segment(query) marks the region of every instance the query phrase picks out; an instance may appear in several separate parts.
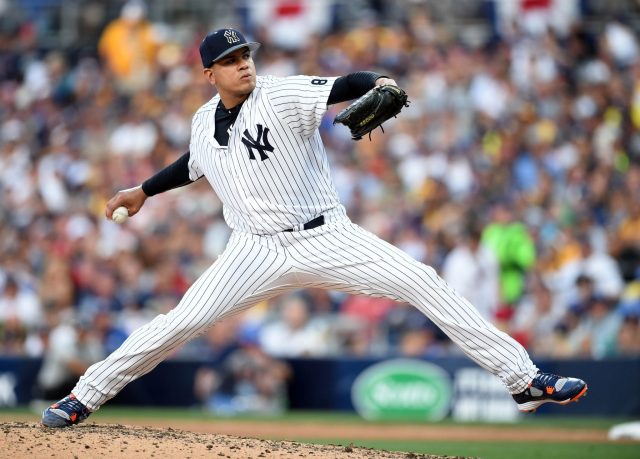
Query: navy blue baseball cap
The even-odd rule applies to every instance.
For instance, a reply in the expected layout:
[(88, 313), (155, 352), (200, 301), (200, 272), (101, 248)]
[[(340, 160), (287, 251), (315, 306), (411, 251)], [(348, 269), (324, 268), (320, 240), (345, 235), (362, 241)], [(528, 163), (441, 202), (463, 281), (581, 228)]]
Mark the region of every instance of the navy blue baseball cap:
[(206, 68), (210, 67), (213, 63), (233, 52), (244, 47), (248, 47), (250, 51), (254, 51), (260, 47), (260, 43), (256, 42), (248, 42), (242, 34), (238, 30), (229, 28), (220, 29), (206, 36), (200, 45), (199, 50), (203, 65)]

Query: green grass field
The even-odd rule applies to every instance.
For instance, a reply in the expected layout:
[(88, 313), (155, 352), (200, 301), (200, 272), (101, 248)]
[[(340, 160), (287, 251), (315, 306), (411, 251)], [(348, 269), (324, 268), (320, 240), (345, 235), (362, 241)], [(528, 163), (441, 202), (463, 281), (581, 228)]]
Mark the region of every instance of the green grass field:
[[(336, 424), (385, 425), (403, 424), (402, 422), (384, 421), (365, 421), (355, 413), (345, 413), (330, 411), (293, 411), (279, 417), (271, 417), (251, 415), (241, 415), (230, 418), (218, 416), (196, 409), (168, 408), (134, 408), (118, 406), (105, 406), (99, 410), (101, 417), (112, 419), (156, 419), (160, 418), (169, 419), (224, 421), (231, 419), (238, 421), (257, 421), (268, 422), (272, 421), (297, 423), (302, 422), (310, 422)], [(457, 422), (448, 418), (435, 424), (440, 425), (467, 426), (492, 425), (504, 428), (546, 428), (554, 426), (575, 429), (608, 429), (615, 424), (636, 420), (622, 417), (617, 418), (583, 417), (565, 417), (537, 416), (533, 415), (526, 417), (514, 424), (494, 423), (495, 424), (481, 423)], [(0, 409), (0, 413), (15, 413), (26, 414), (30, 412), (27, 408), (17, 408), (15, 409)], [(424, 422), (425, 427), (432, 424)]]
[[(640, 445), (622, 444), (604, 444), (588, 443), (584, 444), (530, 443), (473, 442), (419, 441), (383, 441), (369, 440), (360, 442), (353, 442), (353, 446), (361, 446), (390, 451), (409, 451), (417, 454), (424, 453), (452, 456), (465, 456), (478, 457), (484, 459), (584, 459), (588, 458), (615, 459), (640, 459)], [(349, 444), (344, 442), (319, 441), (315, 439), (297, 439), (309, 443), (327, 443), (344, 445)]]
[[(632, 443), (610, 442), (525, 442), (484, 440), (480, 441), (432, 441), (373, 439), (363, 439), (353, 438), (346, 442), (343, 438), (297, 437), (286, 436), (286, 424), (314, 423), (318, 425), (320, 431), (322, 425), (373, 426), (397, 425), (402, 423), (380, 422), (365, 422), (356, 415), (327, 412), (295, 412), (276, 418), (269, 418), (250, 416), (227, 418), (216, 417), (198, 410), (178, 409), (135, 409), (114, 406), (101, 409), (97, 420), (101, 422), (125, 423), (141, 423), (147, 420), (175, 420), (177, 429), (180, 421), (195, 421), (199, 423), (210, 423), (215, 431), (215, 424), (227, 422), (280, 423), (284, 425), (281, 439), (285, 438), (299, 442), (341, 445), (350, 445), (392, 451), (411, 452), (417, 454), (426, 453), (453, 456), (473, 456), (485, 459), (574, 459), (592, 458), (613, 459), (640, 459), (640, 442)], [(530, 416), (515, 424), (461, 423), (447, 420), (433, 424), (424, 424), (426, 430), (432, 425), (440, 427), (447, 426), (468, 428), (493, 426), (500, 429), (519, 430), (525, 434), (533, 429), (547, 429), (555, 427), (565, 429), (596, 429), (605, 431), (617, 423), (631, 421), (623, 418), (559, 418)], [(38, 417), (35, 413), (26, 409), (0, 410), (0, 419), (4, 421), (11, 419), (37, 421)]]

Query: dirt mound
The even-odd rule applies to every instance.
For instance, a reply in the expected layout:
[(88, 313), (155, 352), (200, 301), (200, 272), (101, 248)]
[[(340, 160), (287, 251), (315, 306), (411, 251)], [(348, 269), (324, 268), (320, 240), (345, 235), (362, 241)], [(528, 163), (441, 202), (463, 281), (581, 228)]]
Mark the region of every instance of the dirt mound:
[(15, 457), (116, 458), (199, 458), (208, 457), (253, 459), (262, 458), (285, 458), (386, 459), (453, 459), (453, 456), (418, 455), (411, 453), (388, 452), (359, 447), (328, 445), (316, 445), (285, 441), (264, 440), (223, 435), (197, 433), (169, 428), (164, 429), (113, 424), (99, 424), (87, 423), (67, 429), (47, 429), (36, 423), (18, 422), (0, 423), (0, 436), (3, 449), (0, 455), (4, 457)]

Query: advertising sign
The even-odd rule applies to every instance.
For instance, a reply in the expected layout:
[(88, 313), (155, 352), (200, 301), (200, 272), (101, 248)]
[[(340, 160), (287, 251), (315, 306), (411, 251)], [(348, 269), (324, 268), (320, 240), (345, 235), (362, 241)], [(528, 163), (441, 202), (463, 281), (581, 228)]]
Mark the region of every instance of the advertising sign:
[(364, 418), (370, 420), (440, 420), (448, 414), (452, 395), (451, 382), (447, 373), (440, 367), (420, 360), (404, 359), (396, 359), (379, 363), (369, 367), (359, 374), (353, 384), (351, 393), (353, 405), (358, 413)]

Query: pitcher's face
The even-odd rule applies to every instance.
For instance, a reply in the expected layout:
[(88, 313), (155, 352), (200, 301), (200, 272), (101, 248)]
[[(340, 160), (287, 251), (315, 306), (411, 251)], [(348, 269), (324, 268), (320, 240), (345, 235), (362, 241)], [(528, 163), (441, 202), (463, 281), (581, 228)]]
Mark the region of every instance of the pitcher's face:
[(223, 99), (230, 97), (235, 99), (239, 98), (243, 99), (251, 93), (256, 85), (256, 78), (255, 65), (248, 47), (238, 50), (217, 61), (210, 67), (204, 70), (205, 75), (211, 84), (215, 85)]

